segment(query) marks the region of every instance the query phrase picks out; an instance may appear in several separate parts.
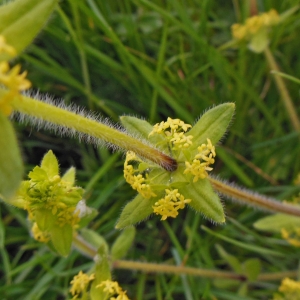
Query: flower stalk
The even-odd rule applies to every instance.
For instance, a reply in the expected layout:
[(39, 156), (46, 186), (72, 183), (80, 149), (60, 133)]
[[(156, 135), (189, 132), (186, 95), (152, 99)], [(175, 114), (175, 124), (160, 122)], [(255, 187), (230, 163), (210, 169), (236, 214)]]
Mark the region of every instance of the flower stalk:
[(300, 216), (300, 208), (297, 206), (291, 205), (277, 201), (274, 199), (261, 195), (257, 193), (251, 192), (244, 189), (238, 188), (216, 179), (211, 177), (207, 177), (215, 190), (227, 197), (245, 204), (250, 205), (263, 210), (267, 210), (276, 213), (282, 213), (294, 216)]
[[(289, 115), (291, 122), (293, 126), (296, 131), (300, 131), (300, 122), (296, 112), (297, 112), (293, 104), (293, 102), (290, 96), (283, 79), (281, 76), (274, 73), (274, 77), (277, 88), (281, 96), (282, 100)], [(280, 72), (280, 70), (274, 57), (272, 53), (269, 48), (270, 47), (266, 47), (264, 50), (264, 54), (266, 58), (270, 68), (273, 71)]]
[[(182, 266), (178, 266), (162, 264), (139, 262), (123, 260), (114, 260), (111, 266), (115, 269), (123, 269), (155, 273), (160, 273), (175, 274), (180, 275), (182, 274), (207, 278), (230, 279), (240, 281), (245, 281), (247, 280), (246, 276), (242, 274), (238, 274), (234, 272), (214, 270), (204, 269)], [(79, 234), (74, 236), (73, 242), (73, 246), (81, 252), (90, 258), (94, 258), (97, 253), (96, 249), (92, 246), (87, 243)], [(297, 270), (293, 271), (270, 273), (263, 273), (258, 275), (257, 281), (275, 281), (280, 280), (286, 277), (290, 277), (293, 278), (297, 277), (298, 272)]]

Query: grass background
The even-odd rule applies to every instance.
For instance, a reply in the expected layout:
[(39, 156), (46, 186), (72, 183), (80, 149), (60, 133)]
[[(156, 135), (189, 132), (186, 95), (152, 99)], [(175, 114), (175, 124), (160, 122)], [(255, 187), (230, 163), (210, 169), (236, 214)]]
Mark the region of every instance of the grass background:
[[(220, 47), (231, 39), (230, 26), (247, 18), (255, 1), (177, 0), (164, 1), (133, 0), (111, 1), (85, 0), (62, 1), (43, 31), (21, 57), (23, 68), (27, 70), (34, 89), (90, 109), (117, 122), (118, 116), (126, 114), (140, 116), (155, 124), (169, 117), (179, 118), (192, 125), (207, 108), (226, 102), (236, 102), (236, 114), (230, 130), (217, 151), (218, 157), (213, 173), (259, 192), (281, 199), (291, 199), (300, 189), (292, 183), (300, 170), (300, 154), (299, 136), (293, 129), (288, 115), (278, 93), (264, 55), (250, 52), (245, 45), (238, 48), (221, 51)], [(215, 226), (191, 210), (183, 210), (177, 219), (160, 222), (157, 216), (137, 226), (137, 234), (134, 244), (126, 258), (131, 260), (177, 264), (209, 269), (232, 270), (227, 259), (218, 246), (233, 255), (242, 263), (249, 259), (260, 260), (262, 274), (297, 270), (300, 250), (290, 246), (278, 236), (259, 232), (253, 228), (253, 222), (268, 214), (224, 200), (227, 217), (226, 226)], [(59, 159), (63, 171), (71, 165), (77, 166), (77, 184), (85, 188), (88, 204), (98, 209), (100, 214), (89, 226), (113, 243), (119, 232), (113, 228), (122, 208), (136, 193), (125, 183), (122, 174), (123, 156), (67, 138), (61, 138), (43, 130), (39, 131), (23, 124), (15, 124), (28, 171), (38, 164), (45, 153), (51, 148)], [(80, 270), (87, 271), (92, 262), (74, 250), (68, 258), (60, 258), (29, 237), (25, 213), (8, 206), (0, 205), (2, 220), (0, 226), (1, 281), (0, 294), (2, 299), (67, 299), (70, 279)], [(113, 270), (114, 277), (133, 299), (270, 299), (281, 281), (256, 281), (244, 284), (189, 276), (146, 274), (128, 270)], [(271, 36), (270, 49), (284, 72), (300, 79), (299, 40), (300, 11), (298, 11), (274, 29)], [(280, 13), (299, 4), (294, 0), (267, 0), (257, 2), (258, 11), (264, 12), (274, 8)], [(299, 84), (286, 82), (289, 91), (299, 113)]]

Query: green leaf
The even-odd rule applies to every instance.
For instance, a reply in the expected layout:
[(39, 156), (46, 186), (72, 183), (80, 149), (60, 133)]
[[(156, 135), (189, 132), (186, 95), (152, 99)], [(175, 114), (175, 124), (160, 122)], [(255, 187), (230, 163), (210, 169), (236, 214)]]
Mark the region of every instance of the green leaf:
[(207, 142), (207, 138), (209, 138), (214, 146), (222, 137), (226, 131), (231, 121), (235, 108), (235, 103), (224, 103), (213, 108), (207, 111), (192, 128), (191, 130), (187, 132), (187, 135), (193, 135), (193, 145), (189, 146), (190, 151), (196, 150), (198, 146), (202, 144)]
[(44, 156), (41, 163), (41, 168), (46, 171), (46, 172), (50, 179), (51, 178), (54, 176), (59, 174), (59, 168), (58, 161), (56, 157), (53, 153), (52, 150), (49, 150)]
[(10, 202), (9, 201), (15, 194), (19, 186), (20, 186), (23, 174), (23, 165), (17, 141), (14, 130), (12, 126), (7, 117), (0, 113), (0, 129), (1, 127), (0, 141), (0, 196), (2, 195), (4, 201)]
[(51, 236), (51, 240), (53, 244), (53, 245), (58, 253), (63, 256), (67, 256), (70, 252), (73, 238), (73, 229), (71, 225), (69, 224), (65, 224), (65, 225), (61, 227), (57, 225), (58, 226), (53, 226), (49, 232)]
[[(0, 34), (6, 38), (7, 43), (15, 48), (17, 54), (24, 50), (32, 41), (45, 24), (50, 15), (55, 7), (57, 0), (16, 0), (4, 5), (0, 6)], [(12, 58), (5, 53), (0, 55), (0, 61)]]
[(70, 168), (66, 171), (62, 177), (62, 179), (70, 183), (70, 185), (74, 185), (75, 181), (76, 169), (73, 167)]
[(53, 215), (51, 211), (47, 209), (39, 209), (35, 211), (35, 220), (38, 226), (41, 231), (49, 231), (54, 225), (57, 219), (57, 217)]
[(48, 180), (48, 177), (46, 171), (41, 168), (42, 167), (36, 166), (33, 170), (29, 172), (28, 177), (34, 181), (36, 182), (41, 181)]
[(90, 296), (92, 300), (97, 300), (101, 299), (105, 300), (108, 299), (108, 295), (106, 291), (105, 293), (102, 288), (97, 287), (101, 282), (107, 280), (111, 280), (111, 277), (110, 266), (107, 253), (104, 246), (103, 246), (98, 249), (98, 252), (94, 260), (95, 260), (96, 264), (95, 273), (95, 279), (92, 283), (90, 291)]
[(120, 121), (125, 128), (128, 132), (134, 135), (137, 135), (143, 138), (148, 139), (148, 136), (151, 131), (152, 131), (153, 127), (151, 124), (146, 121), (135, 117), (127, 116), (121, 116), (120, 119)]
[(144, 139), (151, 142), (152, 144), (156, 145), (161, 146), (161, 149), (167, 151), (168, 149), (167, 145), (166, 140), (163, 135), (158, 134), (152, 135), (149, 138), (149, 133), (153, 130), (153, 126), (151, 124), (144, 120), (135, 117), (127, 116), (121, 116), (120, 120), (122, 124), (128, 132), (134, 136), (136, 136)]
[(81, 235), (84, 239), (87, 242), (93, 246), (97, 249), (102, 248), (104, 249), (107, 254), (108, 250), (108, 246), (106, 240), (99, 234), (93, 230), (85, 228), (84, 228), (80, 230)]
[(243, 273), (247, 276), (248, 280), (253, 281), (255, 281), (260, 273), (261, 269), (261, 263), (259, 259), (253, 258), (254, 259), (249, 259), (244, 262), (243, 267), (244, 271)]
[(123, 258), (126, 254), (131, 246), (135, 236), (136, 231), (134, 227), (129, 227), (124, 229), (114, 243), (111, 250), (111, 256), (113, 261), (119, 259)]
[(254, 223), (254, 227), (259, 230), (272, 232), (279, 233), (280, 233), (282, 228), (289, 230), (289, 229), (298, 228), (300, 227), (300, 218), (298, 217), (288, 215), (284, 214), (277, 214), (269, 216), (268, 216), (261, 219)]
[(217, 223), (225, 223), (225, 217), (223, 207), (218, 195), (214, 192), (208, 178), (198, 180), (196, 183), (192, 183), (180, 189), (180, 193), (183, 194), (186, 199), (190, 199), (192, 200), (188, 205), (208, 218), (213, 221)]
[(117, 224), (116, 224), (115, 228), (120, 229), (130, 226), (142, 221), (148, 217), (153, 213), (153, 208), (151, 207), (155, 204), (154, 203), (159, 199), (156, 197), (149, 199), (144, 199), (139, 193), (134, 199), (125, 206), (122, 212)]

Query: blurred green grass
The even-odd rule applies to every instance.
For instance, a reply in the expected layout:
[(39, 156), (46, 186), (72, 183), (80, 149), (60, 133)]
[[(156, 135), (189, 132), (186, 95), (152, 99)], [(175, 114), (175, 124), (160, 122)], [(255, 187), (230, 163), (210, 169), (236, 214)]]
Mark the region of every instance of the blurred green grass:
[[(85, 1), (71, 0), (62, 2), (44, 30), (21, 57), (23, 67), (28, 70), (34, 89), (90, 109), (117, 122), (118, 116), (126, 114), (140, 116), (153, 123), (165, 120), (168, 116), (192, 123), (208, 108), (224, 102), (235, 102), (237, 110), (232, 126), (222, 144), (214, 171), (220, 177), (281, 199), (290, 199), (298, 191), (292, 181), (300, 171), (300, 152), (299, 135), (294, 132), (263, 55), (250, 52), (245, 46), (235, 49), (217, 50), (231, 39), (230, 24), (242, 21), (249, 16), (249, 1), (183, 0), (162, 1), (134, 0), (112, 1), (89, 0)], [(228, 219), (226, 226), (215, 226), (190, 210), (183, 211), (177, 219), (160, 222), (157, 216), (137, 226), (137, 237), (127, 259), (178, 264), (182, 263), (194, 267), (230, 270), (228, 263), (217, 252), (215, 245), (219, 244), (242, 262), (250, 258), (258, 258), (262, 264), (262, 272), (276, 272), (294, 270), (298, 267), (300, 250), (290, 246), (278, 237), (254, 231), (252, 224), (266, 213), (225, 201)], [(78, 184), (87, 188), (86, 196), (88, 204), (99, 209), (99, 215), (90, 226), (112, 243), (118, 233), (114, 228), (122, 207), (136, 194), (124, 181), (122, 175), (122, 155), (111, 154), (108, 150), (87, 145), (21, 124), (16, 124), (27, 170), (38, 164), (49, 148), (59, 157), (62, 170), (74, 164), (77, 168)], [(1, 281), (0, 294), (3, 299), (67, 299), (69, 284), (74, 274), (91, 266), (91, 261), (75, 251), (67, 258), (58, 257), (36, 242), (28, 235), (26, 216), (20, 210), (1, 205), (2, 220), (0, 226)], [(280, 281), (252, 282), (246, 292), (224, 281), (223, 285), (216, 285), (214, 280), (196, 277), (147, 274), (122, 270), (114, 270), (114, 276), (132, 299), (270, 299), (278, 287)], [(298, 36), (300, 11), (298, 11), (273, 31), (270, 47), (283, 72), (300, 79), (300, 65), (299, 56), (300, 40)], [(280, 13), (299, 4), (296, 0), (269, 0), (259, 2), (258, 7), (261, 12), (274, 8)], [(299, 113), (299, 86), (293, 82), (285, 81)], [(249, 245), (283, 254), (283, 257), (252, 249)], [(204, 225), (214, 232), (206, 231), (200, 225)]]

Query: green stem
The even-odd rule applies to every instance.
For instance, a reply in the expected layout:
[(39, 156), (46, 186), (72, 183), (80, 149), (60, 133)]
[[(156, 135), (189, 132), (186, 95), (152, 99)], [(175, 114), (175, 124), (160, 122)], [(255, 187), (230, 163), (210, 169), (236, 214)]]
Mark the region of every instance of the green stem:
[(118, 269), (125, 269), (136, 270), (146, 272), (163, 273), (176, 274), (180, 275), (183, 274), (208, 278), (234, 279), (235, 280), (246, 281), (246, 276), (232, 272), (213, 270), (209, 270), (190, 267), (181, 266), (177, 266), (162, 264), (140, 262), (121, 260), (117, 260), (113, 262), (113, 268)]
[(84, 240), (79, 234), (74, 234), (73, 239), (73, 246), (80, 252), (86, 256), (91, 258), (93, 259), (97, 253), (97, 249), (95, 248)]
[[(115, 269), (123, 269), (132, 270), (155, 273), (164, 273), (175, 274), (179, 275), (183, 274), (208, 278), (231, 279), (241, 281), (245, 281), (247, 280), (246, 276), (241, 274), (237, 274), (233, 272), (214, 270), (203, 269), (190, 267), (180, 266), (174, 266), (170, 265), (140, 262), (121, 260), (117, 260), (113, 262), (112, 267)], [(79, 234), (73, 236), (73, 244), (80, 252), (89, 257), (93, 259), (97, 253), (97, 250), (83, 239)], [(286, 277), (295, 278), (298, 274), (298, 270), (294, 271), (290, 271), (271, 273), (263, 273), (258, 276), (257, 281), (275, 281), (280, 280)]]
[[(40, 119), (44, 121), (50, 122), (56, 125), (72, 129), (92, 137), (97, 138), (128, 151), (132, 151), (139, 155), (160, 165), (167, 170), (172, 171), (176, 170), (177, 164), (175, 160), (167, 155), (135, 138), (124, 133), (116, 129), (103, 124), (99, 122), (74, 113), (44, 102), (36, 100), (26, 96), (16, 97), (12, 102), (13, 109), (20, 113)], [(0, 95), (7, 92), (0, 89)]]
[(268, 198), (260, 194), (233, 186), (229, 185), (229, 184), (211, 177), (209, 179), (213, 186), (215, 190), (216, 190), (225, 196), (234, 200), (238, 200), (240, 202), (245, 204), (254, 206), (261, 209), (266, 210), (277, 213), (282, 213), (294, 216), (300, 216), (300, 208), (296, 206), (280, 202), (274, 199), (268, 197)]
[[(300, 131), (300, 122), (297, 115), (296, 110), (293, 104), (293, 102), (290, 96), (283, 79), (281, 79), (283, 78), (275, 73), (274, 74), (275, 82), (277, 86), (277, 88), (281, 96), (283, 102), (285, 106), (291, 120), (291, 122), (293, 126), (296, 131)], [(280, 71), (278, 66), (272, 53), (268, 47), (263, 51), (268, 62), (270, 69), (275, 71), (278, 72)]]
[[(183, 274), (208, 278), (230, 279), (242, 281), (248, 280), (246, 276), (241, 274), (237, 274), (233, 272), (220, 271), (216, 270), (208, 270), (196, 268), (181, 266), (175, 266), (163, 264), (159, 264), (140, 262), (124, 260), (115, 260), (112, 264), (113, 269), (123, 269), (155, 273), (162, 273), (175, 274), (179, 275)], [(94, 258), (97, 253), (96, 249), (84, 240), (79, 234), (73, 236), (73, 244), (80, 252), (89, 257)], [(298, 271), (292, 271), (272, 273), (265, 273), (258, 275), (257, 281), (273, 281), (280, 280), (286, 277), (297, 277)]]

